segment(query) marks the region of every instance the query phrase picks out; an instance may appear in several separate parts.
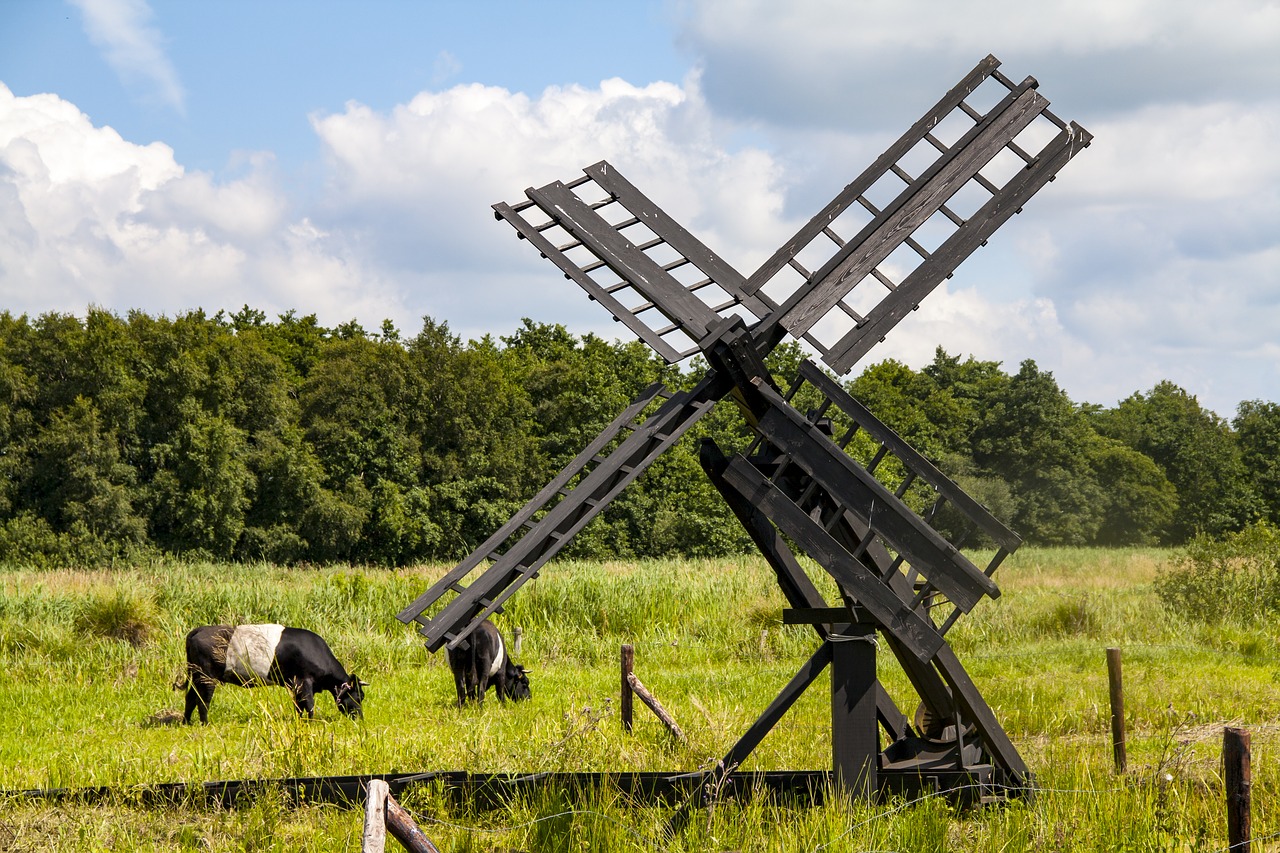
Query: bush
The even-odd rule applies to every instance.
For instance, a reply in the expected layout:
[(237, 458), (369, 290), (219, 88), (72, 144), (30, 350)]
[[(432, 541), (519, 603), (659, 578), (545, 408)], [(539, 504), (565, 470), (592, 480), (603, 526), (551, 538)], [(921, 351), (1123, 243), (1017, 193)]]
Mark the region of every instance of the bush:
[(1174, 560), (1171, 568), (1159, 574), (1156, 580), (1156, 591), (1165, 606), (1191, 621), (1215, 624), (1224, 621), (1254, 622), (1280, 613), (1280, 530), (1266, 522), (1259, 523), (1218, 540), (1202, 535), (1194, 539)]
[(126, 641), (134, 646), (143, 645), (153, 633), (159, 610), (149, 594), (117, 585), (112, 591), (94, 593), (84, 603), (75, 617), (76, 630), (95, 636)]

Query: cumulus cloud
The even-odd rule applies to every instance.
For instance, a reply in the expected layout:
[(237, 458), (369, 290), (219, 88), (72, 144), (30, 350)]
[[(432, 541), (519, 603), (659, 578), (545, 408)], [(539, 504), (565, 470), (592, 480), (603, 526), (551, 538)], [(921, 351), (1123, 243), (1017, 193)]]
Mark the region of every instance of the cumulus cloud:
[(53, 95), (17, 97), (0, 83), (0, 297), (6, 310), (36, 314), (52, 310), (81, 314), (89, 304), (172, 313), (198, 308), (234, 310), (247, 303), (264, 310), (313, 309), (335, 323), (357, 316), (388, 316), (399, 308), (384, 286), (356, 261), (337, 253), (320, 232), (288, 219), (289, 208), (264, 165), (239, 180), (217, 185), (207, 174), (185, 172), (168, 147), (158, 143), (143, 146), (124, 140), (110, 127), (96, 127), (74, 106)]
[(184, 91), (174, 67), (168, 58), (162, 33), (151, 24), (152, 12), (146, 0), (70, 0), (81, 9), (85, 31), (92, 43), (101, 50), (106, 61), (125, 84), (143, 89), (147, 95), (180, 113), (184, 111)]

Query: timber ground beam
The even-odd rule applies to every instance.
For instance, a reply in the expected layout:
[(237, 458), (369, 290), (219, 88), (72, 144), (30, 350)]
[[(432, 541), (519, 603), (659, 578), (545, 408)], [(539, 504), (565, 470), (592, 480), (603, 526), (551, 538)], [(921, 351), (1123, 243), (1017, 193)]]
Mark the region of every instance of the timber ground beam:
[[(441, 790), (458, 803), (468, 802), (483, 810), (501, 808), (515, 798), (547, 790), (585, 791), (610, 786), (639, 803), (674, 806), (690, 803), (701, 804), (707, 783), (713, 781), (713, 772), (589, 772), (481, 773), (465, 771), (420, 772), (178, 783), (161, 783), (114, 787), (104, 786), (0, 791), (0, 801), (42, 800), (90, 803), (108, 801), (154, 806), (185, 804), (230, 808), (244, 805), (269, 792), (282, 792), (292, 803), (325, 803), (363, 810), (367, 787), (372, 780), (386, 781), (390, 794), (398, 799), (416, 786)], [(939, 795), (956, 805), (967, 806), (988, 802), (991, 796), (1025, 793), (998, 791), (989, 766), (971, 766), (962, 771), (942, 768), (898, 774), (888, 767), (877, 771), (880, 796), (900, 795), (908, 797)], [(833, 771), (813, 770), (805, 771), (741, 771), (732, 773), (719, 787), (723, 798), (768, 794), (801, 805), (820, 805), (835, 792)]]

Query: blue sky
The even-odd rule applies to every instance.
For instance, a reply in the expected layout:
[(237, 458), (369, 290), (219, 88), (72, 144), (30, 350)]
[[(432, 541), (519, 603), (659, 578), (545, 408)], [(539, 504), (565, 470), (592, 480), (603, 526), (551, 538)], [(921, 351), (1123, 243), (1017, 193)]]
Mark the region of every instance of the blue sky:
[(1168, 378), (1228, 418), (1242, 399), (1280, 400), (1280, 44), (1280, 5), (1272, 0), (1083, 0), (928, 2), (722, 0), (620, 3), (166, 2), (138, 0), (0, 0), (0, 311), (84, 313), (87, 306), (171, 314), (194, 308), (314, 312), (328, 325), (355, 318), (373, 330), (387, 317), (411, 335), (427, 314), (465, 337), (513, 332), (523, 316), (615, 337), (624, 331), (490, 216), (490, 205), (606, 158), (741, 271), (753, 269), (984, 55), (995, 53), (1010, 77), (1036, 76), (1055, 113), (1093, 131), (1096, 141), (870, 355), (922, 366), (940, 344), (952, 353), (1002, 361), (1011, 373), (1025, 357), (1052, 371), (1074, 400), (1108, 404)]

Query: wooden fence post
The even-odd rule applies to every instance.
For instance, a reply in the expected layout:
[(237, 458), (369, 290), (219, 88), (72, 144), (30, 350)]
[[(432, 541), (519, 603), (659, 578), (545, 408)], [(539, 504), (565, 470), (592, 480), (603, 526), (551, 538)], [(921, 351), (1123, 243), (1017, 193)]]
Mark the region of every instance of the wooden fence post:
[(362, 844), (362, 853), (385, 853), (386, 826), (385, 809), (389, 791), (388, 782), (375, 779), (368, 782)]
[(628, 676), (627, 680), (632, 692), (641, 699), (644, 704), (648, 706), (676, 739), (685, 742), (686, 737), (674, 719), (665, 709), (657, 699), (643, 684), (632, 671)]
[(1111, 715), (1111, 726), (1114, 760), (1117, 773), (1124, 773), (1127, 765), (1124, 700), (1123, 693), (1121, 651), (1119, 648), (1108, 648), (1106, 651), (1108, 668)]
[(1227, 727), (1224, 732), (1223, 754), (1229, 849), (1233, 853), (1248, 853), (1251, 847), (1251, 777), (1250, 732), (1239, 728)]
[(630, 681), (634, 666), (634, 647), (630, 644), (622, 644), (621, 649), (621, 691), (619, 708), (623, 729), (627, 732), (631, 732), (633, 728), (633, 693)]
[(516, 658), (522, 656), (522, 650), (523, 630), (521, 626), (515, 626), (513, 633), (513, 654)]
[(395, 839), (411, 853), (441, 853), (438, 849), (420, 830), (409, 813), (401, 807), (393, 797), (388, 795), (386, 799), (386, 827)]

